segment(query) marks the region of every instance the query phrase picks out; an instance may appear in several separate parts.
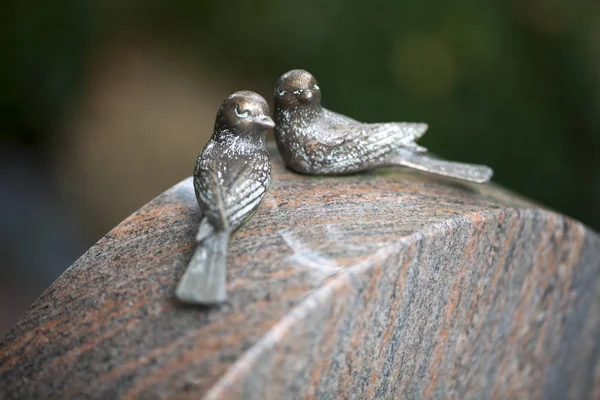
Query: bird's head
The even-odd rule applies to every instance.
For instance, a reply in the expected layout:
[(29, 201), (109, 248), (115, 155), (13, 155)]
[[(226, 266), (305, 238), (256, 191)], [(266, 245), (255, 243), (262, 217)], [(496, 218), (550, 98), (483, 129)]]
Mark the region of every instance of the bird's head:
[(269, 115), (269, 107), (266, 101), (262, 96), (250, 91), (240, 91), (232, 94), (222, 103), (217, 115), (215, 125), (215, 133), (224, 129), (235, 135), (244, 135), (261, 134), (270, 128), (274, 128), (275, 124)]
[(320, 106), (321, 98), (321, 92), (316, 80), (308, 71), (297, 69), (299, 70), (292, 70), (282, 75), (276, 83), (274, 94), (276, 104), (287, 108), (305, 105), (313, 105)]

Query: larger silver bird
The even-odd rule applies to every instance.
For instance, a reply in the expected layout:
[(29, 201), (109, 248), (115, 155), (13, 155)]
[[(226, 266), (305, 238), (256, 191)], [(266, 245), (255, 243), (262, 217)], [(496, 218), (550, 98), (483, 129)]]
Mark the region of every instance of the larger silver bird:
[(328, 110), (321, 106), (321, 91), (315, 79), (309, 72), (302, 70), (292, 70), (282, 75), (277, 82), (274, 93), (275, 101), (275, 136), (278, 148), (287, 166), (300, 173), (320, 175), (336, 175), (353, 173), (377, 167), (400, 165), (431, 173), (478, 183), (488, 182), (494, 172), (487, 166), (445, 161), (425, 156), (427, 149), (414, 142), (425, 133), (428, 127), (425, 123), (392, 122), (388, 123), (362, 123), (351, 118)]
[(265, 195), (271, 179), (271, 164), (265, 142), (266, 130), (275, 126), (269, 115), (269, 108), (264, 98), (250, 91), (242, 91), (232, 94), (221, 106), (217, 115), (213, 135), (199, 156), (194, 171), (194, 187), (196, 196), (202, 215), (199, 230), (196, 238), (197, 248), (187, 268), (176, 289), (176, 295), (179, 300), (188, 303), (209, 305), (225, 301), (227, 297), (226, 288), (226, 270), (227, 248), (230, 235), (251, 215)]

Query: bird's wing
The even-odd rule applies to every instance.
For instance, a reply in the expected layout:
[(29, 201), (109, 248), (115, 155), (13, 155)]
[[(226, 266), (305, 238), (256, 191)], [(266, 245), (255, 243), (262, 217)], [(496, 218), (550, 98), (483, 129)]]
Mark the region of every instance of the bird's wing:
[(422, 136), (427, 128), (427, 124), (413, 123), (376, 123), (374, 124), (341, 124), (321, 127), (321, 135), (317, 138), (318, 146), (329, 146), (328, 151), (324, 152), (323, 162), (331, 167), (342, 168), (352, 167), (358, 163), (364, 163), (370, 161), (376, 162), (397, 148), (409, 148), (415, 151), (423, 149), (413, 141)]
[[(326, 145), (336, 146), (342, 143), (359, 139), (366, 135), (373, 135), (384, 134), (395, 137), (401, 140), (407, 139), (407, 141), (413, 142), (423, 136), (428, 128), (428, 124), (422, 123), (392, 122), (388, 123), (363, 123), (345, 115), (334, 112), (322, 107), (323, 112), (320, 120), (319, 125), (325, 128), (323, 138)], [(415, 146), (414, 150), (421, 151), (426, 151), (426, 149), (419, 146)]]
[(318, 141), (327, 146), (342, 146), (350, 148), (361, 147), (372, 148), (375, 150), (385, 147), (389, 147), (393, 148), (401, 146), (408, 147), (419, 147), (414, 142), (424, 134), (428, 127), (426, 123), (415, 123), (393, 122), (395, 123), (349, 124), (322, 124), (321, 134)]
[(227, 164), (228, 169), (220, 168), (224, 165), (217, 162), (208, 165), (199, 172), (203, 179), (198, 179), (198, 192), (200, 199), (200, 203), (204, 205), (204, 213), (213, 225), (219, 225), (221, 229), (234, 229), (250, 215), (252, 211), (258, 204), (266, 192), (270, 175), (270, 171), (257, 168), (257, 165), (268, 165), (268, 160), (259, 160), (259, 158), (269, 157), (265, 155), (254, 155), (246, 160), (239, 160), (235, 165)]
[[(237, 226), (243, 222), (248, 217), (249, 217), (266, 193), (270, 177), (270, 171), (260, 169), (256, 169), (256, 166), (249, 163), (239, 174), (235, 179), (236, 183), (232, 185), (229, 193), (227, 215), (230, 225)], [(264, 163), (259, 164), (264, 165)]]

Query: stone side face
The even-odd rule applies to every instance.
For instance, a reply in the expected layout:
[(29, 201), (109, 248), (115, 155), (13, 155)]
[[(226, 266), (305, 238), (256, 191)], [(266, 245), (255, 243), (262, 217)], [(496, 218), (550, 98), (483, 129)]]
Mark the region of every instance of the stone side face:
[(351, 398), (473, 398), (531, 398), (558, 399), (597, 398), (600, 325), (600, 240), (577, 223), (546, 211), (529, 209), (486, 212), (439, 225), (409, 237), (365, 263), (345, 271), (298, 306), (255, 347), (256, 351), (240, 360), (210, 392), (208, 398), (254, 398), (258, 399), (305, 398), (334, 399), (344, 392)]

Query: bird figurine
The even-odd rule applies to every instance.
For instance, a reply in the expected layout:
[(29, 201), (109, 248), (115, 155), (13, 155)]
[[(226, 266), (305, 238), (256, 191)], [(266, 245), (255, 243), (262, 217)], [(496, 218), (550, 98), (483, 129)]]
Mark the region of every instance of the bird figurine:
[(193, 176), (195, 194), (200, 207), (202, 217), (196, 239), (197, 247), (187, 268), (176, 289), (176, 297), (182, 302), (195, 304), (210, 305), (223, 302), (227, 299), (226, 286), (226, 266), (228, 242), (232, 232), (248, 219), (265, 195), (270, 183), (271, 175), (271, 165), (265, 142), (267, 129), (274, 127), (274, 122), (269, 116), (269, 107), (264, 98), (257, 94), (249, 91), (240, 91), (229, 96), (218, 109), (213, 135), (197, 158)]
[(306, 70), (292, 70), (282, 75), (276, 83), (274, 94), (275, 137), (280, 154), (288, 167), (299, 173), (318, 175), (337, 175), (354, 173), (378, 167), (391, 166), (404, 166), (434, 174), (480, 183), (489, 181), (493, 173), (492, 169), (486, 166), (446, 161), (426, 156), (427, 149), (415, 143), (426, 132), (428, 125), (424, 123), (393, 122), (387, 123), (362, 123), (351, 118), (328, 110), (321, 105), (321, 91), (315, 78)]

